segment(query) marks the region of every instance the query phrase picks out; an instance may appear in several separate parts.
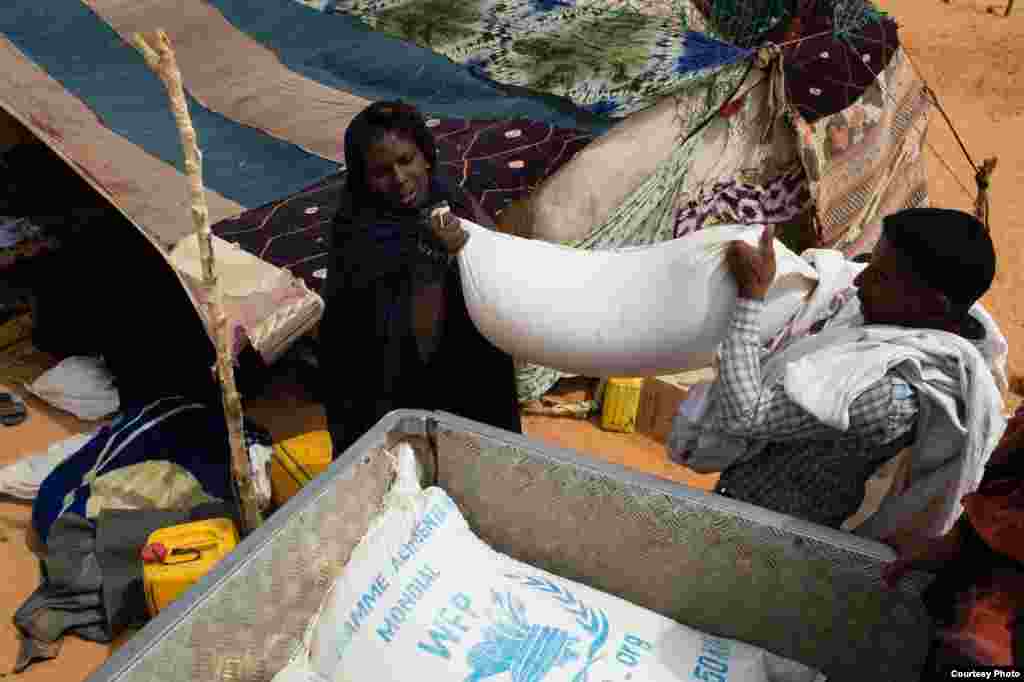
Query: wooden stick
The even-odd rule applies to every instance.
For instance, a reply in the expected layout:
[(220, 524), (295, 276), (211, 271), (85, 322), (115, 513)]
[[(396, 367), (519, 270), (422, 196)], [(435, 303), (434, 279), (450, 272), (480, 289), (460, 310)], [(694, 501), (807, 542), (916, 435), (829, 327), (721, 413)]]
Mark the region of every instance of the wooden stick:
[(208, 211), (202, 179), (202, 158), (188, 109), (180, 74), (172, 47), (165, 32), (158, 29), (153, 40), (147, 41), (143, 34), (135, 34), (132, 41), (142, 54), (148, 66), (160, 77), (168, 93), (172, 110), (179, 132), (184, 155), (184, 162), (191, 199), (190, 210), (200, 248), (208, 318), (212, 328), (217, 355), (217, 374), (221, 385), (223, 407), (227, 425), (233, 472), (241, 503), (243, 532), (251, 532), (262, 523), (255, 487), (250, 470), (250, 463), (244, 440), (243, 416), (241, 399), (236, 387), (227, 319), (224, 311), (219, 280), (216, 273)]
[(1015, 0), (1008, 0), (1004, 15), (1004, 17), (1009, 17), (1011, 14), (1012, 10)]

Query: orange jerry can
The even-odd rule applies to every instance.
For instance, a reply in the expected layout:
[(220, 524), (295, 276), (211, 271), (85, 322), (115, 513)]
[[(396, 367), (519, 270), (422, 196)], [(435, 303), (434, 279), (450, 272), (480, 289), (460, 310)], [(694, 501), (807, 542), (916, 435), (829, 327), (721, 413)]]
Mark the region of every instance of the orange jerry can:
[(275, 506), (281, 506), (297, 493), (301, 488), (329, 467), (332, 461), (332, 444), (329, 432), (325, 430), (319, 430), (291, 438), (274, 444), (270, 472), (273, 502)]
[(142, 552), (144, 585), (149, 613), (154, 616), (196, 583), (236, 547), (239, 541), (238, 531), (233, 521), (226, 518), (216, 518), (159, 529), (150, 535)]

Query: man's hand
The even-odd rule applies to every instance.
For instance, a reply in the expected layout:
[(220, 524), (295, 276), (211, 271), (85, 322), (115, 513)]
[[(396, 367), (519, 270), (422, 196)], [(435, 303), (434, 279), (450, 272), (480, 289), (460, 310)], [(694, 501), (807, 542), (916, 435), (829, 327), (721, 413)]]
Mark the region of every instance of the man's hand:
[(995, 467), (1009, 463), (1010, 458), (1014, 456), (1024, 448), (1024, 419), (1015, 416), (1008, 421), (1008, 425), (998, 445), (989, 458), (986, 464), (987, 467)]
[(908, 550), (901, 550), (897, 559), (884, 565), (882, 569), (882, 584), (885, 589), (895, 589), (902, 577), (910, 571), (927, 571), (934, 572), (939, 570), (945, 565), (957, 559), (960, 555), (962, 544), (961, 526), (955, 525), (946, 535), (936, 538), (932, 538)]
[(766, 225), (757, 248), (740, 241), (731, 242), (726, 254), (726, 261), (737, 283), (739, 294), (743, 299), (764, 300), (774, 280), (776, 269), (776, 261), (774, 249), (774, 228)]
[(462, 227), (459, 219), (446, 208), (440, 208), (433, 211), (431, 215), (431, 229), (433, 233), (444, 245), (449, 254), (454, 255), (458, 254), (469, 238), (468, 232)]

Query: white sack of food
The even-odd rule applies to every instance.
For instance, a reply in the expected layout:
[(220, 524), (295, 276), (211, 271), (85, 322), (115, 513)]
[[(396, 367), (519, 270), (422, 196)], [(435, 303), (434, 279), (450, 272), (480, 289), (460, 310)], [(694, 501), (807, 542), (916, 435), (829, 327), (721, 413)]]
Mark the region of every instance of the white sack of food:
[(297, 653), (274, 682), (410, 681), (453, 682), (579, 682), (583, 680), (627, 680), (665, 682), (699, 679), (735, 682), (822, 682), (824, 676), (808, 667), (740, 642), (707, 635), (620, 599), (531, 567), (494, 551), (473, 534), (454, 502), (439, 488), (420, 489), (411, 448), (403, 443), (398, 448), (398, 476), (383, 508), (325, 598)]
[[(465, 301), (474, 324), (489, 341), (518, 360), (585, 376), (657, 376), (709, 366), (714, 350), (725, 335), (736, 303), (737, 287), (724, 259), (728, 244), (739, 239), (756, 246), (763, 227), (717, 226), (680, 238), (648, 246), (596, 251), (584, 250), (497, 233), (463, 220), (470, 237), (459, 258)], [(777, 273), (761, 323), (763, 339), (774, 337), (806, 301), (818, 278), (812, 266), (776, 240)]]

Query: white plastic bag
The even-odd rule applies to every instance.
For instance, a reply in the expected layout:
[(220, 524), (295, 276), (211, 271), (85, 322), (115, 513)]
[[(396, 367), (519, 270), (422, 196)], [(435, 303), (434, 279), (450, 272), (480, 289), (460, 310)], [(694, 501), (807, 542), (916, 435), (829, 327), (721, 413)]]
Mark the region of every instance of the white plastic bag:
[(374, 522), (327, 595), (294, 659), (273, 679), (277, 682), (339, 682), (352, 680), (458, 682), (562, 682), (630, 679), (647, 682), (701, 680), (739, 682), (821, 682), (825, 677), (805, 666), (739, 642), (706, 635), (617, 598), (528, 566), (492, 550), (473, 534), (454, 502), (439, 488), (419, 489), (411, 447), (401, 444), (397, 481), (385, 501), (385, 510)]
[(33, 500), (37, 495), (41, 484), (58, 465), (82, 448), (96, 433), (92, 432), (73, 436), (51, 445), (45, 453), (29, 455), (21, 458), (14, 463), (0, 469), (0, 493), (25, 500)]
[(743, 439), (713, 432), (703, 431), (701, 427), (714, 399), (712, 395), (715, 382), (704, 382), (692, 387), (686, 397), (680, 404), (673, 419), (672, 427), (667, 444), (670, 459), (699, 473), (706, 474), (720, 472), (726, 469), (748, 452), (749, 444)]
[[(709, 366), (718, 343), (724, 338), (735, 305), (737, 288), (724, 260), (728, 244), (739, 239), (756, 245), (762, 227), (719, 226), (652, 246), (600, 251), (581, 250), (494, 232), (462, 220), (471, 237), (459, 256), (464, 295), (470, 315), (480, 332), (496, 346), (519, 360), (585, 376), (654, 376)], [(776, 240), (777, 275), (761, 322), (763, 340), (772, 339), (802, 306), (815, 285), (817, 274), (811, 265)]]
[(112, 377), (101, 358), (77, 357), (67, 358), (26, 387), (32, 394), (49, 404), (70, 413), (83, 420), (98, 420), (115, 413), (119, 408), (119, 396)]
[(261, 511), (268, 511), (272, 500), (272, 487), (269, 472), (274, 452), (273, 447), (267, 446), (260, 443), (250, 443), (248, 449), (250, 472), (255, 489), (257, 505)]

